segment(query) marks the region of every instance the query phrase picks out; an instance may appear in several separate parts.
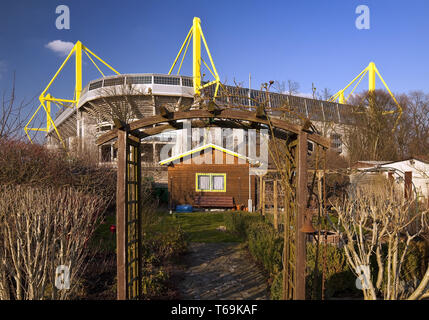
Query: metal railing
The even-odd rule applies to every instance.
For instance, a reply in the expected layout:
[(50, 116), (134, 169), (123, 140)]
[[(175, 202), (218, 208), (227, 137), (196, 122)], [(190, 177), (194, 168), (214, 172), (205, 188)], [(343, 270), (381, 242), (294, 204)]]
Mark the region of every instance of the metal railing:
[[(292, 111), (285, 116), (290, 118), (307, 117), (314, 121), (331, 122), (345, 124), (351, 124), (353, 120), (353, 106), (349, 105), (297, 96), (272, 92), (268, 92), (268, 98), (269, 106), (273, 115), (284, 113), (276, 110), (286, 106)], [(184, 76), (177, 76), (157, 74), (139, 74), (135, 75), (120, 75), (107, 77), (89, 82), (82, 91), (82, 95), (88, 92), (104, 87), (128, 84), (139, 84), (193, 87), (193, 81), (192, 77)], [(216, 102), (221, 105), (236, 105), (254, 107), (258, 104), (267, 100), (265, 91), (226, 85), (224, 88), (224, 94), (216, 98)], [(206, 87), (202, 90), (202, 94), (210, 97), (214, 97), (215, 85)]]
[[(268, 101), (268, 106), (273, 115), (280, 115), (285, 112), (280, 110), (286, 108), (291, 111), (285, 116), (292, 118), (306, 117), (313, 121), (330, 122), (346, 124), (351, 124), (354, 118), (353, 113), (354, 106), (346, 104), (342, 104), (298, 96), (291, 95), (272, 92), (268, 92), (268, 100), (267, 97), (267, 92), (259, 90), (230, 86), (225, 85), (219, 98), (216, 98), (216, 102), (221, 105), (238, 106), (244, 106), (255, 107), (260, 104)], [(210, 97), (214, 96), (215, 85), (203, 89), (204, 94)]]

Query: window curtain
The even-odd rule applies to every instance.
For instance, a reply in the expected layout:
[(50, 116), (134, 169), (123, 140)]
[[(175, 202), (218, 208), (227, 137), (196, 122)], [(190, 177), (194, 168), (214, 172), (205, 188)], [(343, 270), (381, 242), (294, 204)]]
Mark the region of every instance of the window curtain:
[(203, 176), (201, 174), (198, 178), (199, 188), (197, 189), (204, 190), (210, 190), (210, 176), (207, 175)]
[(213, 176), (213, 190), (224, 190), (224, 176)]

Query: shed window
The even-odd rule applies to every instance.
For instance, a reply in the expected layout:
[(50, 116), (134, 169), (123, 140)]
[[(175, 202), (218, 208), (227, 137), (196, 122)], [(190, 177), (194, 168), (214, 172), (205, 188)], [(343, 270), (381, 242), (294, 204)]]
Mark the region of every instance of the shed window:
[(221, 174), (215, 173), (217, 174), (207, 173), (197, 173), (196, 176), (196, 191), (219, 192), (226, 192), (226, 186), (225, 184), (226, 174), (222, 173)]
[(212, 176), (212, 180), (213, 190), (219, 191), (223, 191), (224, 189), (224, 176), (220, 175), (216, 176)]
[(198, 189), (202, 191), (206, 191), (204, 190), (210, 191), (210, 176), (208, 175), (199, 175), (198, 178)]
[(111, 145), (102, 145), (101, 148), (101, 162), (111, 162), (112, 160), (112, 149)]

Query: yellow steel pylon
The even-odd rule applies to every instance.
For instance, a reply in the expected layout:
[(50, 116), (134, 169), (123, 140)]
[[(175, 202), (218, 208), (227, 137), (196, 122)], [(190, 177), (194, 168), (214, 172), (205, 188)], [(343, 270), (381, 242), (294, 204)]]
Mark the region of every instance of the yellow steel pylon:
[[(209, 86), (216, 83), (215, 96), (216, 97), (219, 87), (220, 83), (220, 79), (215, 66), (209, 49), (201, 27), (201, 21), (199, 17), (194, 17), (193, 24), (186, 37), (168, 73), (170, 75), (183, 51), (183, 56), (180, 63), (177, 73), (179, 75), (185, 55), (186, 55), (191, 38), (192, 36), (193, 44), (193, 85), (195, 94), (199, 95), (201, 89)], [(214, 78), (214, 80), (203, 85), (201, 85), (201, 63), (202, 61)], [(201, 39), (202, 39), (213, 70), (213, 72), (201, 56)]]
[[(38, 131), (49, 132), (51, 126), (53, 127), (58, 137), (64, 148), (66, 148), (66, 146), (51, 116), (51, 101), (58, 106), (58, 104), (64, 107), (72, 108), (77, 106), (79, 102), (82, 90), (82, 52), (84, 52), (104, 78), (104, 75), (91, 57), (92, 56), (101, 62), (111, 70), (117, 74), (120, 74), (116, 70), (96, 55), (79, 41), (78, 40), (62, 64), (39, 97), (40, 104), (24, 128), (24, 130), (31, 143), (33, 141), (27, 131)], [(48, 90), (72, 55), (75, 53), (75, 82), (74, 99), (67, 99), (55, 98), (48, 93)], [(41, 108), (42, 106), (46, 114), (46, 128), (31, 128), (29, 126), (32, 121)]]
[[(339, 103), (346, 103), (348, 99), (352, 94), (363, 78), (368, 72), (368, 90), (370, 93), (375, 91), (376, 87), (376, 76), (377, 74), (384, 86), (394, 101), (397, 107), (397, 110), (386, 111), (382, 114), (389, 114), (398, 113), (398, 117), (397, 121), (399, 120), (402, 114), (402, 109), (392, 92), (390, 90), (383, 78), (379, 72), (374, 62), (370, 62), (369, 65), (344, 88), (332, 96), (328, 101), (332, 102), (338, 100)], [(344, 93), (351, 85), (356, 83), (351, 91), (345, 99)]]

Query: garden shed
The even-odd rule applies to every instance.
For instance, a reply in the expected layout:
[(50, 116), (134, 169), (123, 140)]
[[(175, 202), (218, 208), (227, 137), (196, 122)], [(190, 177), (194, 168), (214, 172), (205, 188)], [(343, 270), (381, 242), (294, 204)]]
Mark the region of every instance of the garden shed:
[(429, 162), (425, 159), (418, 159), (416, 157), (399, 161), (360, 161), (353, 167), (358, 169), (358, 173), (351, 175), (351, 183), (360, 185), (374, 183), (378, 177), (382, 177), (383, 176), (390, 179), (400, 185), (406, 197), (418, 197), (420, 202), (423, 202), (429, 206)]
[(214, 144), (207, 144), (161, 161), (158, 163), (168, 166), (168, 186), (170, 201), (170, 208), (175, 208), (176, 205), (188, 204), (195, 207), (208, 208), (247, 208), (248, 204), (248, 199), (252, 199), (253, 205), (256, 199), (255, 180), (255, 176), (250, 174), (250, 169), (258, 164), (247, 157)]

